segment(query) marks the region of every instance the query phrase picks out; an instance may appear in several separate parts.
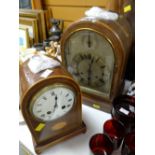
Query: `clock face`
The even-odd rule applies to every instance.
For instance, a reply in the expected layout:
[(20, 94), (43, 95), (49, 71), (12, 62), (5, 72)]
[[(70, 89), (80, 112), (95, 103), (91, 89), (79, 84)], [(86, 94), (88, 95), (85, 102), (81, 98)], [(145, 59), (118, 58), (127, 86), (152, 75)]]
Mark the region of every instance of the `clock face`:
[(113, 49), (109, 41), (102, 36), (98, 33), (94, 31), (90, 30), (80, 30), (75, 32), (68, 38), (68, 39), (65, 44), (65, 50), (64, 48), (65, 55), (64, 53), (65, 57), (64, 59), (68, 70), (73, 76), (75, 80), (79, 83), (83, 90), (85, 90), (88, 92), (93, 93), (97, 93), (101, 96), (109, 96), (111, 87), (115, 60), (114, 53)]
[(30, 106), (31, 107), (31, 111), (34, 117), (40, 120), (45, 122), (47, 121), (51, 121), (57, 119), (66, 114), (71, 110), (74, 104), (74, 100), (75, 96), (74, 92), (68, 87), (64, 85), (50, 85), (52, 86), (48, 86), (42, 89), (32, 98)]

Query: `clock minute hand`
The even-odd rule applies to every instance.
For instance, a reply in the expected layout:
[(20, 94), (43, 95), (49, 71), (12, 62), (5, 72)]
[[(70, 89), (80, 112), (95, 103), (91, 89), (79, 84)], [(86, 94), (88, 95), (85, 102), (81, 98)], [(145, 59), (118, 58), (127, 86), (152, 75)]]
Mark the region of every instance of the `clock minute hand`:
[(57, 94), (55, 97), (55, 102), (53, 111), (53, 113), (58, 106), (57, 101)]
[(91, 80), (91, 76), (92, 68), (91, 70), (92, 66), (93, 63), (94, 59), (95, 58), (92, 58), (88, 69), (88, 84), (90, 84)]
[(88, 41), (87, 44), (88, 42), (88, 46), (90, 49), (91, 45), (90, 33), (89, 33), (88, 37)]

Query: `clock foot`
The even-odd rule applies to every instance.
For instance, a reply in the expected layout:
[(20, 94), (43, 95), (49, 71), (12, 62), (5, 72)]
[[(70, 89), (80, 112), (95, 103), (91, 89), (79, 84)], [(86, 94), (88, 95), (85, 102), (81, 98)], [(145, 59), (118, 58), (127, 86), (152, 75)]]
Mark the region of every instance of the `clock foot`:
[(55, 141), (48, 142), (44, 144), (37, 144), (35, 140), (34, 139), (33, 137), (33, 143), (35, 150), (36, 153), (38, 154), (43, 153), (41, 152), (48, 148), (62, 141), (64, 141), (81, 133), (85, 133), (86, 131), (86, 126), (84, 122), (82, 122), (82, 124), (78, 127), (72, 131), (71, 131), (67, 133), (66, 134), (66, 135), (60, 137), (54, 140)]

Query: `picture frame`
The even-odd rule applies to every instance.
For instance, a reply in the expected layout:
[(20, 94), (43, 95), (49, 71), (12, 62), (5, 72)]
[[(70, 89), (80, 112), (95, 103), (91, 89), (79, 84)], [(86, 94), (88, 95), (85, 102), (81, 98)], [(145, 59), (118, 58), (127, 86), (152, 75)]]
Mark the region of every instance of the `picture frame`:
[(50, 21), (51, 17), (52, 18), (54, 17), (50, 14), (50, 10), (44, 10), (45, 26), (46, 28), (45, 27), (46, 31), (46, 36), (49, 37), (49, 31), (52, 26), (51, 22)]
[(37, 20), (32, 18), (29, 18), (19, 17), (19, 26), (23, 28), (26, 27), (24, 28), (28, 28), (28, 32), (30, 41), (30, 46), (32, 46), (34, 44), (39, 43), (38, 30)]
[(32, 9), (43, 9), (42, 4), (42, 0), (31, 0)]
[(42, 9), (42, 0), (19, 0), (19, 8), (33, 9)]
[(36, 10), (24, 9), (20, 9), (19, 12), (19, 17), (34, 19), (38, 20), (37, 21), (38, 29), (39, 42), (44, 42), (42, 41), (46, 39), (46, 29), (45, 20), (44, 11), (42, 10)]
[(19, 27), (19, 47), (20, 51), (22, 51), (30, 47), (29, 41), (29, 37), (28, 28), (24, 27)]

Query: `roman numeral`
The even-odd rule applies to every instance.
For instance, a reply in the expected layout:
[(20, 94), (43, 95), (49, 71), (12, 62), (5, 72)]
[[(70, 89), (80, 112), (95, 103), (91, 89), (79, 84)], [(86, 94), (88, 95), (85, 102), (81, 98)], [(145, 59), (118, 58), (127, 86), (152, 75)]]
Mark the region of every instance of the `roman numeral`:
[(72, 101), (72, 99), (69, 99), (68, 102)]
[(68, 97), (70, 95), (68, 94), (67, 93), (65, 97)]
[(37, 113), (40, 113), (41, 111), (42, 110), (38, 110)]
[(105, 68), (105, 66), (100, 66), (101, 69)]
[(56, 94), (53, 92), (51, 92), (51, 96), (54, 96)]
[(41, 104), (37, 104), (38, 107), (43, 105)]
[(42, 114), (41, 117), (45, 117), (45, 114)]
[(98, 58), (97, 57), (96, 62), (98, 62), (100, 58)]
[(102, 79), (99, 79), (100, 82), (104, 84), (106, 82)]
[(48, 99), (44, 96), (43, 99), (46, 100)]

